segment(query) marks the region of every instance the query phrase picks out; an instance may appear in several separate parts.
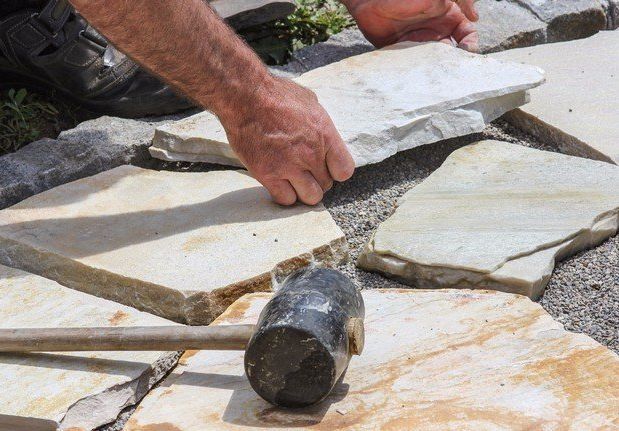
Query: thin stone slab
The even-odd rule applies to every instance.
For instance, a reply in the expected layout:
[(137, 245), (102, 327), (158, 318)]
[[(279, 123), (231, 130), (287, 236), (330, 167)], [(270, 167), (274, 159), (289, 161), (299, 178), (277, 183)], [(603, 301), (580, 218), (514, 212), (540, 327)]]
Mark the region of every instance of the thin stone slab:
[(51, 278), (69, 287), (119, 302), (181, 323), (208, 324), (236, 299), (245, 293), (270, 289), (272, 276), (286, 273), (315, 259), (328, 263), (339, 263), (346, 258), (346, 242), (343, 234), (323, 206), (309, 207), (300, 205), (286, 208), (274, 204), (263, 187), (245, 172), (231, 171), (196, 173), (161, 172), (124, 166), (47, 191), (0, 212), (0, 262)]
[(378, 228), (357, 262), (362, 268), (382, 272), (416, 287), (429, 288), (452, 287), (494, 289), (526, 295), (534, 299), (542, 293), (550, 277), (555, 261), (600, 243), (617, 232), (619, 225), (619, 168), (607, 163), (542, 151), (496, 141), (485, 141), (459, 149), (451, 154), (440, 168), (402, 197), (394, 214)]
[[(609, 430), (618, 427), (619, 388), (615, 379), (619, 372), (619, 357), (585, 335), (567, 332), (538, 305), (519, 295), (462, 291), (419, 291), (382, 289), (363, 292), (366, 305), (366, 340), (363, 355), (353, 358), (342, 382), (324, 402), (314, 407), (291, 411), (272, 407), (253, 392), (243, 373), (243, 352), (187, 352), (180, 364), (162, 384), (148, 395), (127, 424), (126, 431), (183, 431), (281, 429), (347, 430), (421, 430), (428, 431), (461, 430)], [(253, 323), (267, 299), (266, 294), (254, 294), (242, 298), (217, 320), (217, 324)]]
[(226, 19), (232, 27), (238, 30), (266, 23), (281, 18), (285, 17), (293, 12), (296, 8), (296, 4), (294, 0), (212, 0), (208, 3), (221, 17)]
[(481, 0), (474, 3), (480, 17), (476, 25), (479, 36), (479, 50), (483, 53), (495, 52), (518, 47), (531, 46), (546, 42), (546, 34), (547, 24), (539, 19), (529, 10), (516, 3), (508, 1)]
[(531, 103), (505, 116), (510, 122), (546, 142), (553, 143), (566, 153), (615, 163), (619, 163), (619, 121), (617, 121), (619, 108), (619, 31), (605, 31), (587, 39), (514, 50), (493, 54), (494, 58), (509, 61), (517, 61), (542, 67), (547, 73), (547, 83), (538, 89), (533, 90)]
[(552, 42), (569, 40), (579, 38), (589, 37), (597, 32), (606, 28), (606, 16), (605, 11), (599, 0), (571, 0), (567, 1), (549, 0), (513, 0), (517, 3), (530, 10), (539, 18), (548, 24), (548, 31), (547, 33), (548, 41)]
[[(21, 431), (89, 430), (113, 421), (124, 408), (138, 402), (157, 380), (162, 378), (177, 361), (176, 352), (98, 352), (62, 353), (0, 354), (0, 379), (2, 386), (0, 393), (0, 430)], [(69, 289), (47, 279), (0, 265), (0, 328), (33, 327), (140, 326), (171, 325), (168, 321), (119, 304)]]
[[(439, 43), (401, 43), (384, 49), (349, 58), (308, 72), (296, 79), (298, 83), (312, 89), (333, 120), (352, 154), (357, 166), (380, 162), (400, 151), (445, 139), (482, 131), (486, 124), (510, 110), (527, 102), (527, 91), (543, 82), (543, 72), (537, 68), (514, 63), (500, 62)], [(240, 163), (229, 146), (223, 126), (213, 114), (206, 112), (157, 129), (151, 149), (152, 156), (166, 160), (184, 160), (236, 165)]]

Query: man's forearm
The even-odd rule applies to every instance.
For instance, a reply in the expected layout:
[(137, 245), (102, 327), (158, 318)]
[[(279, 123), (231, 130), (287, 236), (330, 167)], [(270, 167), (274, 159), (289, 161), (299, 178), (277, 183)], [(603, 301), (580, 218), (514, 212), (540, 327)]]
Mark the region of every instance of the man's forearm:
[(211, 110), (221, 117), (233, 116), (241, 111), (250, 96), (262, 86), (268, 86), (271, 78), (266, 68), (249, 47), (202, 0), (169, 1), (165, 0), (71, 0), (76, 9), (92, 24), (96, 27), (116, 46), (149, 70), (201, 105)]

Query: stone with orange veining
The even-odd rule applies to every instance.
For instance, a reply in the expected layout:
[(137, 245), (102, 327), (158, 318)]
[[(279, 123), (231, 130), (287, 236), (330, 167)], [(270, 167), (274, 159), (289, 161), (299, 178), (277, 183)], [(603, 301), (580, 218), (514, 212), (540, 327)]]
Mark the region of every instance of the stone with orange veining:
[[(538, 305), (523, 296), (496, 292), (447, 290), (437, 291), (385, 290), (363, 291), (366, 307), (366, 341), (363, 355), (353, 358), (342, 382), (325, 402), (314, 407), (292, 411), (272, 407), (253, 393), (243, 372), (243, 352), (201, 352), (189, 357), (156, 389), (147, 396), (127, 425), (126, 431), (168, 430), (187, 431), (276, 429), (353, 430), (495, 431), (500, 430), (607, 430), (619, 427), (619, 386), (615, 383), (619, 370), (619, 357), (585, 335), (567, 332)], [(253, 294), (240, 298), (215, 324), (253, 323), (268, 298), (268, 294)]]
[(273, 203), (264, 188), (246, 173), (239, 171), (196, 173), (161, 172), (123, 165), (112, 170), (49, 190), (0, 212), (0, 261), (53, 279), (67, 286), (128, 305), (178, 322), (196, 324), (209, 323), (230, 304), (245, 293), (270, 289), (272, 274), (288, 272), (313, 260), (336, 264), (346, 257), (346, 242), (342, 232), (322, 205), (311, 207), (301, 205), (285, 208)]
[(619, 168), (607, 163), (532, 149), (497, 141), (484, 141), (454, 151), (439, 169), (404, 195), (393, 215), (380, 225), (362, 253), (358, 263), (363, 268), (381, 272), (417, 287), (428, 288), (449, 287), (495, 289), (537, 297), (542, 293), (549, 279), (556, 260), (598, 244), (616, 233), (619, 226)]
[[(139, 401), (156, 381), (162, 378), (177, 361), (176, 352), (56, 352), (58, 353), (0, 354), (0, 430), (19, 431), (89, 430), (113, 421), (124, 408)], [(0, 328), (111, 326), (157, 326), (174, 324), (166, 320), (125, 306), (64, 287), (50, 280), (18, 270), (0, 265)]]

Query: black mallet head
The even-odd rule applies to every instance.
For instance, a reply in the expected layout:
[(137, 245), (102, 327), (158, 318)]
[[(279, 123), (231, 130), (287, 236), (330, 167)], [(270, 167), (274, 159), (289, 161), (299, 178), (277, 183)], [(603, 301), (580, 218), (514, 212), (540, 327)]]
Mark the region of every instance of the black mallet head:
[(314, 268), (299, 271), (287, 278), (262, 311), (245, 354), (245, 370), (251, 385), (258, 394), (270, 403), (285, 407), (303, 407), (317, 403), (327, 397), (347, 367), (352, 355), (362, 353), (364, 339), (363, 320), (365, 313), (362, 296), (351, 281), (337, 270)]

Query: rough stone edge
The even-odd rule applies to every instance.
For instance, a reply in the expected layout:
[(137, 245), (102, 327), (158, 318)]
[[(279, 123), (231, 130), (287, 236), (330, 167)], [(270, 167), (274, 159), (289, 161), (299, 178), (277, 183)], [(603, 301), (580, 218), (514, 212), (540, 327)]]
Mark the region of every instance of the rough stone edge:
[[(597, 6), (593, 4), (585, 10), (577, 10), (552, 17), (539, 15), (541, 14), (525, 0), (515, 0), (515, 3), (528, 10), (539, 19), (548, 24), (547, 31), (547, 42), (551, 43), (571, 40), (589, 37), (606, 28), (607, 24), (607, 19), (606, 12), (600, 1), (597, 1)], [(599, 22), (590, 29), (586, 28), (591, 26), (583, 26), (583, 23), (594, 23)], [(567, 27), (570, 31), (564, 31)]]
[(175, 152), (156, 147), (154, 143), (149, 149), (151, 156), (156, 159), (173, 162), (182, 162), (205, 163), (216, 164), (226, 166), (241, 168), (245, 169), (244, 165), (237, 159), (233, 159), (225, 156), (209, 154), (205, 153), (199, 154), (183, 153)]
[[(550, 279), (553, 270), (557, 262), (584, 250), (597, 246), (619, 231), (619, 207), (597, 217), (591, 226), (581, 230), (558, 244), (551, 244), (540, 247), (529, 253), (511, 258), (494, 271), (490, 273), (440, 266), (427, 265), (414, 262), (393, 254), (375, 252), (373, 248), (374, 242), (374, 234), (364, 248), (357, 261), (357, 266), (362, 269), (373, 272), (377, 272), (387, 277), (394, 279), (412, 287), (425, 289), (446, 288), (452, 288), (496, 290), (501, 292), (524, 295), (534, 300), (541, 296)], [(525, 280), (512, 277), (508, 278), (496, 274), (510, 262), (555, 248), (555, 256), (551, 256), (546, 266), (539, 269), (539, 280), (531, 284)]]
[[(548, 22), (547, 37), (548, 42), (559, 42), (569, 40), (585, 38), (592, 36), (600, 31), (605, 30), (607, 26), (607, 16), (600, 3), (599, 8), (591, 8), (584, 12), (561, 15)], [(583, 22), (592, 23), (592, 27), (582, 25)], [(565, 32), (566, 28), (572, 29), (572, 32)]]
[(183, 314), (188, 324), (193, 325), (199, 325), (210, 324), (237, 300), (246, 294), (270, 291), (277, 286), (278, 282), (294, 271), (303, 267), (317, 264), (332, 267), (342, 264), (349, 258), (349, 251), (347, 241), (342, 232), (340, 237), (325, 245), (316, 248), (311, 251), (286, 260), (280, 263), (270, 272), (261, 274), (243, 282), (223, 287), (208, 293), (199, 293), (189, 296), (185, 302), (183, 309)]
[[(102, 269), (94, 268), (63, 256), (33, 247), (5, 237), (0, 237), (0, 264), (21, 269), (55, 281), (64, 286), (138, 309), (182, 324), (201, 325), (208, 324), (228, 306), (243, 294), (249, 292), (269, 290), (272, 275), (289, 272), (311, 262), (322, 261), (326, 264), (343, 262), (348, 255), (348, 247), (344, 235), (340, 230), (340, 236), (329, 243), (280, 263), (271, 272), (257, 276), (243, 282), (220, 288), (212, 292), (187, 295), (160, 285), (118, 275)], [(166, 300), (167, 306), (161, 307), (162, 298)], [(123, 295), (118, 292), (131, 292), (131, 295)], [(101, 285), (107, 288), (100, 289)], [(226, 305), (216, 305), (222, 303)]]
[(613, 164), (617, 164), (610, 157), (597, 150), (586, 143), (554, 126), (547, 123), (535, 116), (524, 111), (523, 109), (518, 108), (508, 112), (502, 116), (504, 120), (521, 130), (531, 135), (540, 141), (548, 143), (554, 146), (562, 153), (569, 155), (601, 161)]
[[(111, 387), (101, 393), (83, 398), (72, 405), (58, 424), (59, 429), (83, 429), (84, 422), (79, 420), (80, 417), (87, 417), (89, 429), (97, 428), (116, 421), (118, 417), (125, 408), (135, 405), (141, 401), (157, 383), (167, 376), (172, 369), (176, 366), (181, 355), (181, 352), (168, 352), (160, 356), (155, 363), (151, 364), (138, 378), (122, 384)], [(108, 410), (110, 407), (108, 398), (112, 398), (111, 394), (129, 390), (128, 397), (119, 405), (112, 406), (115, 412), (112, 416), (105, 416), (109, 411), (105, 412), (97, 406), (105, 404)]]

